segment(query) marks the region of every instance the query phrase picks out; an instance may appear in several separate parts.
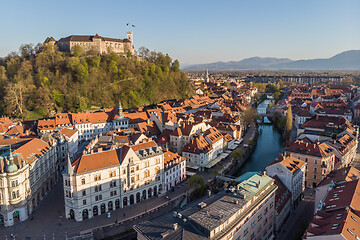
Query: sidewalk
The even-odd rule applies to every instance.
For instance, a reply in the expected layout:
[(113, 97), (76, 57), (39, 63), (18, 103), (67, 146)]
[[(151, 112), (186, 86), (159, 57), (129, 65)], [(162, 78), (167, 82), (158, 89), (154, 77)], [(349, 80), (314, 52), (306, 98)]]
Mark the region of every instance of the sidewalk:
[(179, 189), (177, 185), (174, 192), (168, 192), (169, 199), (162, 197), (155, 197), (148, 199), (143, 202), (110, 212), (111, 217), (107, 218), (107, 213), (81, 222), (77, 222), (73, 220), (66, 219), (64, 216), (64, 205), (63, 190), (61, 182), (59, 181), (43, 200), (33, 213), (33, 220), (29, 219), (25, 221), (10, 227), (0, 229), (0, 239), (11, 239), (9, 234), (14, 234), (17, 239), (24, 239), (29, 236), (33, 239), (65, 239), (67, 237), (77, 236), (93, 229), (113, 224), (127, 221), (146, 212), (148, 212), (159, 207), (171, 204), (171, 200), (185, 194), (187, 186), (187, 182), (181, 183)]

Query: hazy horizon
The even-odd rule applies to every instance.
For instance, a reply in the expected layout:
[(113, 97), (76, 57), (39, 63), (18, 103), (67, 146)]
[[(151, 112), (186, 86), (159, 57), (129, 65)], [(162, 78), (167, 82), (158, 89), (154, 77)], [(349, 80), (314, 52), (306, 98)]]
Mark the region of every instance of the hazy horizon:
[[(2, 4), (1, 12), (4, 19), (11, 19), (11, 21), (1, 23), (2, 37), (0, 48), (0, 56), (4, 57), (13, 51), (18, 51), (21, 44), (32, 43), (42, 43), (47, 37), (52, 36), (57, 39), (71, 35), (98, 35), (117, 38), (125, 38), (127, 30), (134, 31), (134, 45), (136, 49), (143, 46), (149, 49), (169, 54), (173, 59), (179, 59), (182, 66), (218, 62), (239, 61), (246, 58), (257, 57), (288, 58), (292, 60), (324, 58), (329, 58), (344, 51), (360, 49), (360, 16), (357, 11), (360, 7), (360, 1), (350, 0), (345, 2), (320, 0), (316, 1), (308, 0), (297, 2), (281, 0), (273, 2), (263, 0), (255, 1), (228, 1), (224, 3), (216, 1), (188, 1), (155, 3), (137, 0), (129, 2), (121, 2), (113, 0), (106, 1), (101, 9), (96, 1), (72, 1), (66, 0), (56, 5), (50, 5), (47, 1), (41, 0), (35, 3), (22, 0), (12, 2), (8, 1)], [(135, 25), (135, 27), (126, 27), (126, 22)]]

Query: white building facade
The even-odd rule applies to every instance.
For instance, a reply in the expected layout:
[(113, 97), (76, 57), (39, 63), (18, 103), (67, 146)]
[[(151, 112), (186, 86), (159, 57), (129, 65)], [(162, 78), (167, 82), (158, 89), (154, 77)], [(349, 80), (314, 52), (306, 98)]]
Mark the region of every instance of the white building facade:
[(65, 207), (66, 217), (78, 221), (93, 217), (115, 209), (138, 203), (146, 199), (157, 195), (163, 191), (164, 177), (164, 155), (161, 149), (157, 146), (155, 142), (151, 141), (129, 147), (125, 145), (121, 148), (82, 156), (69, 165), (67, 173), (63, 174), (64, 184)]

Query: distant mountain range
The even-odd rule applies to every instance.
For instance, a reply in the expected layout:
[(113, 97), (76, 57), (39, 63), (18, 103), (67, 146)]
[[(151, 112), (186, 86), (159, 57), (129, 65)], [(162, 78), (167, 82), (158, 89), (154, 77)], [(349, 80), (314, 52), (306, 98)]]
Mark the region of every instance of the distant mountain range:
[(202, 70), (206, 69), (213, 70), (246, 70), (244, 69), (253, 70), (360, 70), (360, 50), (349, 50), (336, 55), (330, 58), (324, 59), (299, 60), (295, 61), (287, 58), (265, 58), (257, 57), (247, 58), (240, 61), (220, 62), (211, 63), (207, 64), (203, 64), (191, 65), (184, 67), (184, 70)]

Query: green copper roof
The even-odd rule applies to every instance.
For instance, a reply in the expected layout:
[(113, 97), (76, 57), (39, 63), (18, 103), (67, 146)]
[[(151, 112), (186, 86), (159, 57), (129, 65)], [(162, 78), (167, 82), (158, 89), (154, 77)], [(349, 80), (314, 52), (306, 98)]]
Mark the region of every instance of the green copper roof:
[(237, 180), (242, 182), (238, 184), (238, 188), (242, 188), (244, 190), (243, 193), (245, 197), (245, 199), (249, 200), (265, 187), (265, 186), (273, 180), (272, 178), (264, 174), (260, 174), (256, 172), (248, 172), (237, 178)]
[(11, 153), (8, 159), (9, 159), (9, 161), (7, 165), (6, 164), (5, 171), (8, 173), (13, 173), (17, 171), (18, 169), (18, 168), (15, 164), (13, 160), (13, 157)]

